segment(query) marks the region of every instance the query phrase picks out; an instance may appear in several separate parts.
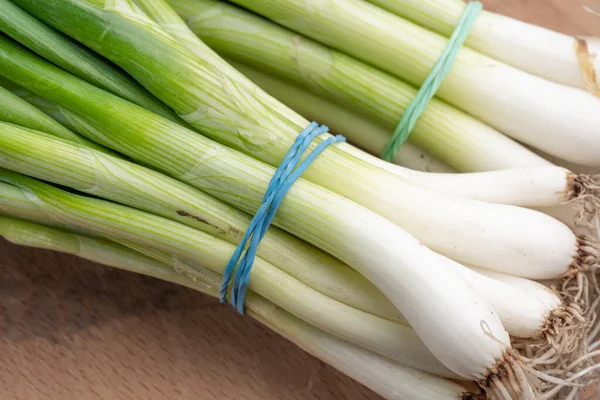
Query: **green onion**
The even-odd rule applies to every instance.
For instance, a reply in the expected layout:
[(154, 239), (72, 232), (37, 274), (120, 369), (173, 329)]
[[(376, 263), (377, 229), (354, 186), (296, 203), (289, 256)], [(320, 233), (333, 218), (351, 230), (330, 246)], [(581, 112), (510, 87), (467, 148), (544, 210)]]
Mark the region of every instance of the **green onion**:
[[(88, 131), (93, 128), (76, 114), (67, 109), (40, 96), (8, 80), (2, 80), (0, 84), (11, 92), (27, 102), (32, 106), (80, 137), (79, 138), (92, 136)], [(37, 132), (52, 132), (47, 129), (41, 129)], [(22, 122), (16, 125), (22, 125)], [(118, 153), (113, 153), (113, 155)]]
[[(437, 97), (475, 117), (517, 140), (550, 154), (579, 164), (600, 167), (600, 111), (600, 100), (588, 92), (547, 81), (490, 58), (465, 47), (459, 53), (452, 69), (437, 93)], [(304, 0), (234, 0), (234, 2), (291, 29), (313, 38), (380, 68), (419, 87), (430, 73), (434, 64), (440, 58), (448, 39), (424, 29), (363, 0), (315, 0), (308, 2)]]
[[(170, 4), (180, 13), (195, 33), (222, 56), (251, 66), (255, 69), (288, 80), (321, 96), (340, 103), (352, 109), (356, 109), (381, 125), (389, 132), (381, 139), (366, 137), (361, 139), (361, 143), (374, 141), (382, 150), (404, 112), (416, 96), (417, 90), (412, 86), (382, 71), (228, 3), (211, 0), (169, 0)], [(527, 167), (549, 164), (545, 160), (481, 122), (434, 98), (415, 127), (410, 137), (410, 142), (428, 151), (434, 156), (462, 172), (485, 171), (517, 167)]]
[[(149, 256), (154, 256), (156, 250), (169, 256), (160, 259), (193, 278), (197, 264), (221, 275), (235, 246), (213, 236), (167, 219), (102, 200), (74, 195), (26, 177), (4, 170), (0, 170), (0, 180), (23, 190), (28, 198), (47, 213), (52, 220), (96, 233), (122, 242), (126, 245), (130, 242), (138, 246), (136, 250), (144, 252), (144, 248), (150, 248)], [(349, 307), (315, 291), (261, 259), (256, 258), (248, 288), (306, 321), (339, 337), (423, 370), (440, 375), (457, 378), (456, 374), (443, 367), (427, 349), (410, 327), (392, 322)]]
[[(242, 231), (251, 222), (247, 216), (185, 185), (151, 170), (83, 148), (23, 131), (14, 127), (0, 124), (0, 166), (41, 179), (150, 212), (187, 225), (234, 244), (239, 243)], [(395, 322), (406, 324), (405, 320), (381, 293), (359, 275), (335, 259), (275, 229), (267, 233), (258, 251), (259, 256), (314, 289), (340, 302)], [(553, 321), (548, 315), (563, 314), (560, 298), (554, 295), (547, 304), (540, 304), (528, 294), (489, 279), (456, 263), (453, 267), (483, 296), (489, 300), (509, 333), (517, 337), (536, 337), (545, 336), (546, 326)]]
[[(508, 17), (483, 10), (472, 28), (465, 43), (474, 50), (522, 70), (555, 82), (588, 90), (596, 95), (600, 95), (600, 58), (593, 56), (600, 51), (600, 40), (592, 38), (573, 37)], [(445, 36), (450, 36), (465, 7), (464, 0), (439, 0), (433, 1), (411, 0), (368, 0), (369, 2)], [(587, 58), (588, 62), (580, 62), (579, 57)]]
[[(197, 33), (212, 46), (226, 56), (249, 63), (265, 72), (261, 73), (242, 66), (242, 71), (268, 92), (284, 102), (303, 103), (295, 87), (274, 81), (273, 74), (312, 89), (318, 96), (329, 97), (368, 114), (371, 119), (378, 121), (383, 117), (389, 130), (388, 134), (372, 129), (358, 132), (350, 127), (351, 139), (362, 144), (368, 143), (375, 152), (382, 151), (397, 121), (398, 103), (408, 105), (416, 95), (416, 91), (410, 87), (410, 93), (402, 97), (402, 83), (391, 76), (259, 17), (229, 4), (212, 0), (171, 0)], [(554, 166), (496, 132), (490, 135), (486, 126), (449, 107), (445, 110), (436, 106), (444, 103), (433, 101), (416, 127), (417, 141), (421, 137), (439, 144), (434, 151), (455, 166), (460, 170), (489, 170), (509, 166), (521, 159), (528, 160), (522, 165), (544, 164), (537, 167), (517, 168), (487, 173), (455, 174), (421, 174), (354, 153), (358, 157), (420, 185), (453, 195), (494, 203), (534, 207), (559, 205), (577, 199), (577, 208), (584, 217), (580, 220), (587, 225), (598, 218), (599, 207), (598, 179), (587, 175), (576, 175), (562, 168)], [(326, 119), (328, 110), (313, 102), (311, 106), (314, 114)], [(363, 137), (367, 133), (380, 133), (379, 137)], [(431, 143), (418, 141), (420, 145), (431, 147)], [(186, 36), (180, 39), (184, 44), (189, 41)], [(440, 132), (444, 135), (444, 141), (439, 142)]]
[(62, 68), (91, 83), (174, 121), (180, 121), (175, 113), (155, 98), (129, 76), (121, 70), (95, 53), (73, 41), (68, 37), (50, 28), (8, 0), (0, 0), (0, 30), (25, 46)]
[[(316, 96), (297, 90), (290, 93), (290, 88), (283, 88), (287, 94), (286, 100), (293, 102), (293, 106), (285, 101), (285, 105), (299, 112), (305, 117), (309, 117), (315, 110), (320, 109), (319, 116), (327, 115), (328, 119), (313, 118), (321, 123), (326, 124), (335, 131), (340, 133), (345, 132), (336, 129), (340, 124), (352, 131), (363, 130), (379, 136), (376, 140), (382, 138), (388, 138), (387, 133), (381, 136), (382, 132), (375, 129), (350, 112)], [(208, 56), (215, 60), (215, 55), (206, 46), (185, 24), (179, 15), (163, 0), (156, 1), (152, 0), (135, 0), (136, 4), (157, 23), (168, 32), (190, 51), (204, 58)], [(438, 163), (429, 156), (409, 144), (402, 149), (402, 161), (425, 168), (438, 168)], [(359, 143), (367, 147), (373, 147), (368, 140), (359, 140), (365, 137), (356, 135), (353, 143)], [(446, 173), (447, 169), (440, 165), (440, 169)], [(299, 110), (296, 106), (304, 107)], [(271, 106), (277, 107), (275, 102)], [(235, 73), (230, 67), (230, 72)], [(280, 97), (274, 96), (281, 101)]]
[[(14, 244), (25, 246), (47, 249), (74, 255), (105, 265), (153, 277), (205, 292), (209, 292), (213, 296), (218, 293), (218, 286), (220, 282), (220, 276), (212, 271), (203, 269), (193, 279), (154, 259), (105, 239), (85, 236), (80, 233), (73, 233), (23, 220), (0, 215), (0, 235)], [(5, 189), (11, 185), (1, 184), (0, 190)]]
[[(586, 224), (598, 218), (600, 191), (600, 176), (575, 174), (564, 168), (548, 164), (536, 167), (517, 168), (475, 173), (453, 173), (406, 142), (397, 157), (398, 163), (409, 168), (403, 168), (373, 157), (357, 150), (356, 156), (417, 184), (452, 195), (493, 203), (531, 207), (551, 207), (573, 202)], [(383, 127), (353, 110), (347, 110), (318, 96), (308, 93), (295, 85), (239, 63), (233, 62), (234, 66), (267, 92), (302, 114), (335, 127), (335, 131), (343, 134), (353, 142), (378, 153), (384, 148), (389, 132)], [(427, 173), (422, 173), (418, 171), (424, 169)], [(573, 223), (574, 217), (567, 220)], [(435, 171), (444, 173), (429, 173)]]
[[(343, 256), (355, 266), (363, 265), (375, 271), (379, 270), (374, 277), (381, 276), (389, 286), (383, 286), (399, 306), (403, 302), (399, 301), (405, 293), (402, 289), (409, 275), (402, 273), (402, 280), (397, 284), (390, 278), (397, 273), (395, 265), (403, 265), (402, 271), (409, 267), (410, 260), (389, 264), (392, 259), (406, 256), (411, 248), (422, 253), (424, 257), (429, 258), (427, 250), (417, 242), (412, 242), (417, 246), (412, 248), (411, 241), (398, 236), (401, 231), (359, 208), (328, 192), (314, 188), (302, 181), (298, 181), (283, 204), (277, 219), (281, 221), (281, 216), (289, 215), (289, 227), (296, 226), (303, 229), (293, 229), (295, 233)], [(187, 167), (184, 163), (171, 164), (167, 158), (149, 157), (155, 161), (163, 160), (164, 165), (177, 165), (180, 169), (180, 176), (193, 170), (194, 166), (205, 166), (214, 165), (217, 169), (210, 175), (197, 175), (196, 185), (222, 197), (227, 197), (239, 206), (245, 203), (250, 205), (249, 211), (258, 204), (273, 170), (254, 161), (250, 163), (239, 154), (216, 145), (191, 132), (187, 134), (185, 129), (151, 114), (110, 96), (103, 102), (99, 91), (94, 95), (85, 91), (86, 84), (80, 82), (79, 87), (95, 107), (87, 110), (93, 113), (102, 111), (104, 118), (100, 118), (104, 128), (114, 125), (116, 132), (128, 133), (128, 145), (145, 153), (148, 149), (147, 140), (151, 137), (162, 140), (161, 149), (169, 151), (170, 143), (177, 143), (181, 139), (179, 135), (190, 138), (187, 145), (178, 149), (196, 150), (189, 154), (206, 155), (202, 158), (192, 157)], [(415, 259), (415, 272), (421, 271), (432, 277), (442, 278), (443, 286), (447, 288), (449, 269), (440, 264), (439, 272), (437, 266), (441, 261), (431, 252), (432, 259), (425, 261), (420, 256)], [(107, 118), (115, 108), (115, 102), (119, 103), (119, 109), (129, 108), (132, 112), (119, 115), (113, 122)], [(171, 129), (161, 129), (165, 135), (147, 137), (146, 134), (166, 123)], [(428, 292), (428, 308), (446, 289)], [(136, 131), (140, 135), (137, 141), (133, 135), (134, 131), (123, 128), (132, 123), (141, 124), (145, 127)], [(168, 231), (164, 230), (165, 221), (161, 221), (158, 228), (160, 232), (181, 234), (182, 227)], [(484, 346), (498, 346), (496, 342), (480, 336), (479, 328), (476, 328), (477, 334), (476, 338), (483, 339)], [(142, 232), (135, 231), (123, 239), (132, 240), (140, 239)], [(105, 222), (115, 214), (112, 210), (108, 215), (93, 221), (94, 223)], [(485, 305), (485, 301), (481, 299), (476, 302), (464, 304), (468, 307)], [(226, 172), (228, 168), (235, 168), (235, 173), (228, 177), (217, 171)], [(189, 244), (191, 252), (198, 248), (198, 244), (196, 240)], [(81, 227), (86, 228), (86, 221), (92, 223), (91, 216), (86, 216)], [(454, 302), (444, 301), (444, 307), (455, 306)], [(217, 184), (212, 191), (206, 184), (212, 182)], [(453, 291), (463, 283), (456, 282), (451, 286)], [(461, 334), (469, 324), (461, 322)], [(421, 325), (425, 320), (423, 312), (419, 312)], [(181, 157), (181, 151), (173, 151), (172, 155)], [(218, 264), (221, 269), (226, 263), (225, 258)], [(104, 233), (109, 235), (118, 233), (111, 230)], [(374, 250), (365, 253), (365, 246)], [(188, 240), (189, 232), (181, 239)], [(129, 222), (133, 219), (128, 217), (122, 219)], [(198, 146), (204, 142), (202, 152)], [(468, 294), (471, 289), (466, 289), (463, 295)], [(464, 345), (471, 341), (460, 340)], [(470, 344), (468, 353), (473, 354)], [(436, 321), (440, 316), (434, 312)], [(411, 293), (418, 286), (412, 286)], [(253, 276), (250, 282), (256, 282)], [(436, 333), (436, 342), (440, 340)], [(429, 272), (434, 268), (436, 273)], [(148, 225), (144, 223), (140, 229)]]
[[(187, 185), (144, 167), (78, 146), (74, 146), (0, 123), (0, 165), (19, 172), (152, 213), (176, 221), (237, 245), (250, 222), (249, 216)], [(258, 250), (258, 256), (271, 263), (316, 290), (336, 300), (369, 313), (398, 322), (404, 321), (395, 308), (376, 288), (357, 273), (333, 257), (295, 238), (276, 228), (272, 228), (265, 235)]]
[[(497, 367), (511, 369), (517, 382), (505, 382), (505, 387), (529, 392), (529, 385), (509, 345), (504, 329), (484, 299), (473, 300), (473, 290), (448, 267), (449, 261), (431, 252), (396, 226), (340, 196), (300, 179), (288, 194), (275, 222), (292, 233), (335, 255), (376, 284), (405, 316), (432, 352), (457, 374), (477, 380), (487, 379)], [(36, 13), (110, 57), (114, 61), (127, 53), (118, 63), (123, 66), (155, 94), (163, 92), (159, 97), (184, 115), (205, 133), (274, 163), (283, 155), (299, 130), (290, 120), (303, 120), (288, 110), (289, 118), (272, 111), (266, 106), (273, 101), (257, 88), (249, 93), (246, 79), (242, 85), (214, 65), (190, 53), (128, 3), (114, 3), (106, 10), (83, 1), (60, 0), (52, 2), (52, 13), (45, 7), (33, 7)], [(7, 43), (3, 44), (2, 73), (29, 89), (77, 112), (91, 124), (97, 123), (99, 141), (181, 179), (247, 211), (255, 211), (274, 169), (208, 140), (185, 129), (78, 82), (18, 52)], [(391, 218), (404, 209), (403, 218), (428, 219), (432, 224), (428, 233), (453, 240), (465, 229), (476, 243), (482, 236), (480, 231), (465, 228), (455, 219), (449, 224), (447, 218), (478, 207), (477, 218), (472, 213), (463, 223), (485, 227), (487, 241), (497, 232), (502, 232), (502, 238), (490, 240), (490, 244), (502, 246), (503, 265), (519, 265), (506, 255), (520, 247), (528, 250), (528, 261), (547, 254), (547, 247), (538, 244), (558, 240), (569, 255), (562, 261), (562, 251), (553, 253), (554, 262), (540, 263), (545, 273), (550, 273), (549, 264), (568, 269), (576, 250), (577, 238), (563, 225), (544, 226), (557, 222), (540, 214), (521, 209), (480, 204), (437, 194), (404, 184), (397, 177), (373, 167), (344, 152), (344, 145), (322, 154), (306, 177), (346, 193), (355, 200), (381, 210), (399, 195), (405, 196), (384, 214)], [(473, 250), (488, 261), (497, 259), (492, 249), (472, 243), (454, 247), (457, 256)], [(369, 183), (386, 191), (387, 199), (377, 190), (375, 196), (364, 196)], [(518, 222), (520, 228), (494, 231), (499, 224)], [(502, 212), (492, 218), (480, 209), (487, 206)], [(336, 171), (335, 180), (327, 179), (326, 171)], [(518, 240), (518, 247), (505, 246), (507, 241)], [(523, 229), (536, 228), (536, 234), (529, 236)], [(152, 69), (152, 74), (142, 73), (141, 65)], [(91, 39), (103, 33), (101, 45)], [(76, 29), (73, 19), (87, 28)], [(441, 211), (430, 202), (440, 200)], [(41, 82), (54, 82), (50, 89)], [(518, 238), (520, 233), (529, 238)]]
[[(337, 103), (323, 96), (317, 95), (291, 83), (273, 77), (242, 64), (230, 61), (232, 65), (268, 93), (282, 102), (289, 107), (308, 119), (316, 121), (328, 126), (332, 132), (342, 134), (353, 144), (373, 154), (379, 154), (389, 139), (390, 134), (387, 128), (383, 125), (374, 121), (357, 110), (343, 107)], [(398, 165), (404, 166), (413, 170), (446, 173), (453, 172), (453, 169), (432, 156), (420, 148), (410, 143), (405, 143), (400, 149), (393, 162)], [(356, 157), (368, 157), (367, 161), (379, 165), (383, 168), (391, 168), (391, 164), (372, 159), (369, 155), (356, 151)]]
[[(345, 131), (337, 129), (340, 125), (354, 131), (362, 130), (378, 136), (375, 140), (378, 146), (380, 140), (384, 140), (389, 136), (387, 132), (382, 135), (382, 129), (375, 129), (354, 114), (332, 103), (306, 92), (296, 90), (293, 94), (289, 93), (286, 99), (292, 101), (293, 105), (283, 101), (287, 106), (299, 112), (307, 118), (314, 114), (314, 110), (320, 110), (319, 115), (327, 115), (327, 120), (314, 118), (320, 122), (327, 125), (335, 131), (341, 133)], [(137, 5), (166, 31), (168, 32), (190, 51), (204, 58), (209, 57), (219, 63), (218, 58), (185, 24), (179, 15), (163, 0), (156, 1), (152, 0), (134, 0)], [(400, 160), (422, 168), (430, 168), (446, 172), (448, 168), (413, 146), (409, 144), (402, 148)], [(353, 141), (367, 147), (373, 148), (372, 144), (362, 136), (356, 135)], [(220, 63), (231, 73), (237, 73), (229, 65)], [(270, 106), (277, 109), (278, 102), (272, 102)], [(299, 109), (293, 106), (304, 107)]]
[[(250, 292), (246, 302), (250, 315), (316, 357), (330, 364), (388, 399), (442, 400), (460, 398), (467, 395), (465, 389), (447, 380), (417, 371), (335, 337), (313, 327), (283, 310), (257, 294)], [(0, 235), (13, 243), (26, 246), (49, 249), (75, 255), (101, 264), (152, 277), (191, 288), (217, 298), (220, 276), (212, 271), (195, 265), (196, 273), (191, 278), (177, 272), (172, 268), (153, 259), (104, 239), (96, 239), (19, 220), (0, 216)], [(416, 380), (420, 385), (413, 385)]]
[(41, 111), (10, 91), (0, 85), (0, 121), (3, 121), (35, 130), (44, 132), (69, 141), (80, 144), (99, 151), (115, 154), (115, 153), (107, 149), (81, 137), (72, 132)]

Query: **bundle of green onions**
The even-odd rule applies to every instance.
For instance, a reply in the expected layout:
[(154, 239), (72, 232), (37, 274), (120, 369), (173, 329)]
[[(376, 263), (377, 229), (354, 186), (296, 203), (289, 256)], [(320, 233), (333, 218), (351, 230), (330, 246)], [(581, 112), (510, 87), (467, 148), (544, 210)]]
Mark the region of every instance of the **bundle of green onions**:
[[(451, 0), (445, 8), (413, 1), (299, 0), (233, 1), (269, 19), (224, 1), (203, 0), (0, 0), (0, 141), (0, 234), (14, 243), (71, 253), (114, 267), (149, 275), (216, 296), (228, 261), (261, 204), (270, 179), (309, 118), (326, 123), (364, 149), (377, 155), (410, 102), (444, 45), (444, 38), (461, 8)], [(250, 315), (389, 399), (496, 399), (571, 398), (596, 379), (593, 342), (597, 329), (599, 245), (600, 179), (556, 166), (508, 136), (547, 153), (593, 167), (599, 166), (600, 155), (594, 127), (600, 115), (600, 99), (582, 90), (590, 82), (574, 82), (568, 60), (562, 71), (531, 70), (531, 62), (507, 56), (509, 45), (477, 26), (449, 76), (418, 122), (410, 139), (391, 164), (344, 142), (328, 147), (292, 186), (256, 252), (246, 305)], [(576, 215), (567, 225), (538, 210), (569, 203), (575, 206)], [(476, 381), (480, 392), (465, 388), (460, 381)], [(534, 39), (521, 46), (539, 46)]]

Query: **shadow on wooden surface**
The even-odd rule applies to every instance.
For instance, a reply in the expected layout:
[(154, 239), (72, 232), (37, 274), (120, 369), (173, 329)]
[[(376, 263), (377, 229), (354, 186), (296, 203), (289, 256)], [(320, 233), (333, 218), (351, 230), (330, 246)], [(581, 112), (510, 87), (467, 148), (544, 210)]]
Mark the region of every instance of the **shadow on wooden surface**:
[(98, 265), (73, 257), (41, 250), (16, 247), (2, 241), (0, 245), (0, 314), (0, 386), (3, 399), (229, 399), (370, 399), (375, 398), (370, 391), (305, 353), (289, 342), (250, 319), (241, 317), (215, 300), (199, 293), (167, 283)]
[[(196, 292), (152, 279), (100, 266), (69, 256), (38, 250), (19, 248), (0, 239), (0, 391), (2, 399), (28, 400), (167, 399), (308, 399), (379, 399), (375, 394), (300, 350), (292, 344), (248, 318), (241, 318), (228, 307), (221, 307), (217, 301)], [(600, 17), (585, 11), (579, 4), (584, 4), (600, 12), (600, 2), (595, 0), (486, 0), (485, 5), (489, 9), (571, 34), (600, 35)], [(588, 399), (598, 398), (599, 394), (589, 393)]]

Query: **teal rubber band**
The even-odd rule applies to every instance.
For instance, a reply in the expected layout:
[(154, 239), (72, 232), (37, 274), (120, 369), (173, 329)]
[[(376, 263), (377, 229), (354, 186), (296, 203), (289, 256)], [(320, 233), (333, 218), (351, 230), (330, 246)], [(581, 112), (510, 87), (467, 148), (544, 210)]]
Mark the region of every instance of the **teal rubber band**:
[(387, 161), (392, 161), (400, 148), (405, 143), (417, 122), (440, 87), (444, 79), (450, 71), (453, 65), (459, 51), (462, 47), (470, 31), (473, 24), (477, 18), (483, 7), (480, 2), (470, 2), (467, 6), (455, 28), (443, 53), (434, 66), (430, 74), (421, 87), (412, 103), (408, 106), (393, 133), (391, 138), (384, 149), (382, 154), (382, 158)]

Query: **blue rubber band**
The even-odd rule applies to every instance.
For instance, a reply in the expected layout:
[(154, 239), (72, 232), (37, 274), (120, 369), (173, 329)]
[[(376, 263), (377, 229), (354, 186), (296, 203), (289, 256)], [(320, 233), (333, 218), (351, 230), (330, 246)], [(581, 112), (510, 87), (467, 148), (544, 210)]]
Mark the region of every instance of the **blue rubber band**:
[(317, 136), (327, 133), (329, 129), (325, 126), (320, 126), (315, 122), (311, 122), (298, 136), (271, 179), (261, 205), (252, 220), (242, 240), (237, 247), (224, 271), (222, 283), (220, 289), (220, 303), (227, 303), (227, 295), (228, 287), (234, 273), (231, 300), (233, 306), (240, 314), (244, 314), (244, 306), (250, 274), (256, 255), (259, 244), (270, 226), (277, 210), (290, 188), (317, 157), (331, 144), (342, 142), (346, 140), (343, 136), (332, 136), (318, 144), (312, 152), (299, 164), (302, 156)]
[(470, 2), (465, 9), (444, 51), (434, 66), (430, 74), (422, 85), (414, 100), (406, 109), (384, 150), (383, 149), (382, 158), (387, 161), (392, 161), (400, 148), (405, 143), (417, 122), (440, 87), (444, 79), (450, 71), (453, 65), (459, 51), (462, 47), (468, 35), (473, 24), (477, 18), (483, 7), (481, 3), (477, 2)]

